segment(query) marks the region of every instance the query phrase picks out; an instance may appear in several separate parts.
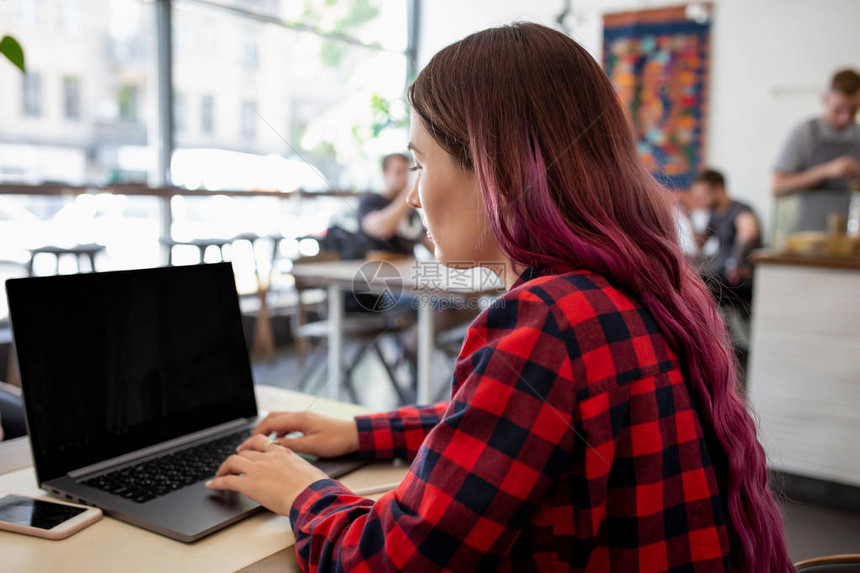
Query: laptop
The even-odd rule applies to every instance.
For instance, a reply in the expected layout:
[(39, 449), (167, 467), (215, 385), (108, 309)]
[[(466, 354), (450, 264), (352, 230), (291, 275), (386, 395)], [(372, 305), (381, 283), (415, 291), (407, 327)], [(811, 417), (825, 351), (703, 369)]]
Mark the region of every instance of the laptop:
[[(237, 493), (210, 491), (203, 485), (251, 431), (259, 419), (232, 265), (220, 263), (126, 271), (12, 279), (6, 282), (11, 324), (16, 348), (32, 452), (39, 486), (59, 498), (99, 507), (111, 516), (177, 540), (190, 543), (260, 510), (260, 505)], [(311, 461), (334, 479), (362, 465), (359, 459), (315, 460)]]

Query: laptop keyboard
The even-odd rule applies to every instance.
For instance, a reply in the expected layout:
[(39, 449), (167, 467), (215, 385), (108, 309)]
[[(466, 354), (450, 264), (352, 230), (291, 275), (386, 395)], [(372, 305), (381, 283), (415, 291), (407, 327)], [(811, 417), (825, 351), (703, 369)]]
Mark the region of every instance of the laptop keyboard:
[(235, 452), (236, 447), (251, 435), (251, 431), (247, 429), (208, 442), (91, 478), (81, 482), (86, 485), (121, 496), (137, 503), (143, 503), (213, 476), (225, 459)]

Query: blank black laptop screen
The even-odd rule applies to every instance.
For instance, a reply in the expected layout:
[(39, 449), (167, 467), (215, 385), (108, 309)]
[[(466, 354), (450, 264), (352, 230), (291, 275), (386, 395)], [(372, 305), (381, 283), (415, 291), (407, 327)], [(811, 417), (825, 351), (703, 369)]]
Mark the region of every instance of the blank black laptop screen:
[(257, 415), (252, 378), (231, 264), (217, 264), (8, 280), (6, 286), (29, 428), (40, 483), (76, 469), (141, 448), (236, 419)]

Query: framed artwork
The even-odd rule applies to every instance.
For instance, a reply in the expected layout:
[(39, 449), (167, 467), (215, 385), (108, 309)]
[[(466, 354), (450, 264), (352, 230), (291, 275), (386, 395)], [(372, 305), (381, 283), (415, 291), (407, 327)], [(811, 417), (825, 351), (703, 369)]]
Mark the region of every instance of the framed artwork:
[(689, 6), (680, 6), (604, 15), (603, 50), (603, 67), (612, 81), (627, 112), (635, 133), (639, 153), (654, 176), (670, 189), (687, 189), (704, 162), (708, 87), (711, 4), (696, 3), (692, 20)]

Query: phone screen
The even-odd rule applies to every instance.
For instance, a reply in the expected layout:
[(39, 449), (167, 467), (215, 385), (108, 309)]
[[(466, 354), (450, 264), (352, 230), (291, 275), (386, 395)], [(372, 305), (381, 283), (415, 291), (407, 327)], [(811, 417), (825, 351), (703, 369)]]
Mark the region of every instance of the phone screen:
[(69, 519), (84, 512), (86, 508), (76, 507), (55, 503), (48, 501), (10, 495), (0, 497), (0, 520), (19, 525), (28, 526), (49, 530)]

